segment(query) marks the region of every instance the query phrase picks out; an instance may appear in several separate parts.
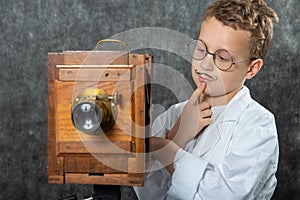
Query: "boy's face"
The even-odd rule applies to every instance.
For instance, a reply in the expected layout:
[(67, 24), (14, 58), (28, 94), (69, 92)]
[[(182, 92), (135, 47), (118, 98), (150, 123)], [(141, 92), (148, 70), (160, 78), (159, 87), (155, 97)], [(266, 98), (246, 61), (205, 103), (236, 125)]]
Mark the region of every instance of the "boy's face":
[[(194, 82), (198, 87), (203, 82), (205, 82), (207, 86), (205, 90), (205, 95), (213, 98), (216, 97), (225, 97), (227, 103), (242, 87), (246, 78), (247, 73), (249, 69), (249, 62), (242, 62), (237, 64), (233, 64), (230, 69), (226, 71), (222, 71), (217, 68), (212, 55), (207, 54), (205, 58), (201, 60), (197, 60), (193, 59), (192, 64), (192, 74)], [(250, 55), (249, 46), (250, 32), (242, 30), (235, 30), (228, 26), (224, 25), (219, 21), (213, 17), (205, 20), (202, 25), (200, 32), (199, 38), (206, 44), (208, 52), (213, 53), (220, 49), (226, 49), (233, 57), (233, 62), (236, 62), (249, 59)]]

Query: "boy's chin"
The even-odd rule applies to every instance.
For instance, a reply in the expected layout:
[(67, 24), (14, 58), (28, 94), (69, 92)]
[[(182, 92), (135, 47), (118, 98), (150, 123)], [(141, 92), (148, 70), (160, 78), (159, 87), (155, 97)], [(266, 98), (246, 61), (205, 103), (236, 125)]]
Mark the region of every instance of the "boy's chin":
[[(226, 92), (227, 93), (225, 88), (223, 87), (218, 87), (214, 84), (207, 84), (207, 85), (203, 93), (205, 96), (210, 97), (219, 97), (226, 96)], [(201, 87), (202, 83), (200, 83), (200, 82), (196, 84), (198, 86), (196, 87)]]
[(218, 97), (226, 96), (226, 92), (225, 89), (219, 89), (206, 87), (206, 88), (203, 93), (204, 95), (211, 98)]

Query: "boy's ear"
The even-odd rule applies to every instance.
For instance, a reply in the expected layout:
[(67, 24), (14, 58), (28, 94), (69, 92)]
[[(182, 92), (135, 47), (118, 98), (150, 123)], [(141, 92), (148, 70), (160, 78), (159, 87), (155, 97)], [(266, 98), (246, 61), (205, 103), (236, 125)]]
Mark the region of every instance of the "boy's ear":
[(246, 79), (250, 79), (252, 78), (259, 72), (263, 65), (263, 60), (261, 59), (257, 59), (253, 61), (252, 61), (249, 68), (247, 72)]

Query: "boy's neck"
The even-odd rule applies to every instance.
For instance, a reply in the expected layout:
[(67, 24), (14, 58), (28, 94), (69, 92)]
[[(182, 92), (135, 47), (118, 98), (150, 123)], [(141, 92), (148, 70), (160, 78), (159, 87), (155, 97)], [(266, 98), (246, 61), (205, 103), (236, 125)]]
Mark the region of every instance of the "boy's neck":
[(211, 107), (216, 106), (220, 106), (227, 105), (231, 100), (243, 87), (243, 86), (240, 87), (224, 95), (220, 96), (216, 96), (212, 97), (208, 95), (202, 95), (202, 99), (201, 97), (200, 102), (207, 101)]

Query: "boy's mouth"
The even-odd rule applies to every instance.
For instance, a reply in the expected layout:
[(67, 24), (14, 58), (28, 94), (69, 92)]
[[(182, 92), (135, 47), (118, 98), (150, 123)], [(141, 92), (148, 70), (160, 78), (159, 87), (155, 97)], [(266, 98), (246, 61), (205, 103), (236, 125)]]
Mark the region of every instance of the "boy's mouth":
[(195, 72), (198, 76), (198, 78), (199, 82), (204, 83), (208, 83), (208, 82), (217, 80), (217, 77), (215, 77), (206, 73), (199, 72), (196, 68)]

